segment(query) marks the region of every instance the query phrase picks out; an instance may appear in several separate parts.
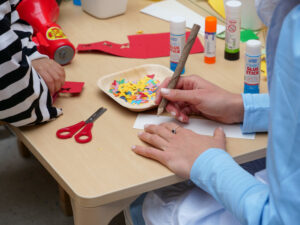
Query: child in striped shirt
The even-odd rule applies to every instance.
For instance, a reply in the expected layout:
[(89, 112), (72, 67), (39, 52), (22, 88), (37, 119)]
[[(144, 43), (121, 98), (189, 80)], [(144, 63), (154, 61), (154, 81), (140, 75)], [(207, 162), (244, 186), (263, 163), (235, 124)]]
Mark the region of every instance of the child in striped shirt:
[(0, 121), (4, 121), (18, 127), (21, 126), (40, 123), (54, 118), (58, 116), (62, 113), (61, 109), (55, 108), (52, 104), (52, 95), (61, 88), (65, 80), (65, 74), (64, 70), (59, 64), (38, 52), (35, 44), (30, 40), (34, 29), (24, 21), (20, 19), (16, 10), (19, 0), (0, 0)]

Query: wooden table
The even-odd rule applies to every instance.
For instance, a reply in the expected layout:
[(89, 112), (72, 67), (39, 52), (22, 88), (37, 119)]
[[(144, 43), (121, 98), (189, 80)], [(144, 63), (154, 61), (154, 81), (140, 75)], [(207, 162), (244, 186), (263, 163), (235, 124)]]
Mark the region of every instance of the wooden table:
[[(14, 130), (20, 139), (70, 196), (73, 210), (75, 225), (98, 225), (107, 224), (111, 218), (123, 209), (141, 193), (182, 181), (166, 168), (155, 161), (138, 156), (131, 151), (131, 146), (135, 144), (143, 144), (137, 137), (138, 130), (132, 128), (138, 113), (129, 111), (116, 103), (98, 89), (96, 82), (102, 76), (136, 66), (151, 63), (169, 66), (169, 57), (149, 59), (130, 59), (95, 53), (88, 54), (77, 54), (70, 65), (65, 66), (68, 81), (85, 81), (84, 89), (80, 96), (74, 97), (61, 97), (56, 100), (55, 105), (63, 109), (64, 114), (56, 120), (42, 125)], [(101, 20), (93, 17), (83, 12), (80, 7), (76, 7), (70, 1), (61, 3), (59, 23), (68, 37), (74, 44), (96, 42), (106, 40), (118, 43), (127, 43), (127, 35), (134, 34), (139, 30), (149, 33), (169, 32), (169, 23), (138, 12), (153, 2), (148, 0), (129, 0), (126, 14), (117, 17)], [(190, 55), (186, 65), (186, 74), (197, 74), (214, 83), (239, 94), (243, 91), (243, 72), (244, 62), (243, 53), (240, 60), (235, 62), (225, 61), (223, 57), (224, 41), (217, 40), (217, 63), (213, 65), (203, 64), (203, 54)], [(102, 105), (109, 110), (99, 119), (95, 123), (93, 129), (94, 138), (92, 142), (85, 144), (75, 143), (74, 138), (65, 140), (56, 138), (55, 134), (58, 129), (82, 120), (88, 117)], [(227, 138), (228, 152), (240, 163), (252, 160), (264, 156), (267, 139), (267, 134), (257, 134), (255, 140)], [(181, 0), (184, 4), (204, 16), (207, 15), (189, 1)], [(266, 82), (262, 81), (261, 89), (266, 92)], [(242, 54), (245, 47), (243, 43), (241, 49)]]

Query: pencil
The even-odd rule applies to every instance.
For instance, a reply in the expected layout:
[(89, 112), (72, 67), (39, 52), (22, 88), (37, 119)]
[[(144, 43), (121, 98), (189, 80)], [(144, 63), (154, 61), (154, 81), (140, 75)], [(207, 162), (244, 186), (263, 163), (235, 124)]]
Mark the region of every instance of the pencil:
[[(178, 81), (181, 73), (184, 67), (188, 57), (191, 49), (197, 37), (197, 35), (200, 29), (200, 26), (196, 24), (194, 24), (189, 37), (184, 47), (177, 66), (167, 87), (168, 89), (172, 89), (175, 88)], [(168, 100), (164, 98), (163, 97), (158, 107), (157, 114), (158, 115), (159, 115), (164, 112), (166, 106), (168, 102)]]

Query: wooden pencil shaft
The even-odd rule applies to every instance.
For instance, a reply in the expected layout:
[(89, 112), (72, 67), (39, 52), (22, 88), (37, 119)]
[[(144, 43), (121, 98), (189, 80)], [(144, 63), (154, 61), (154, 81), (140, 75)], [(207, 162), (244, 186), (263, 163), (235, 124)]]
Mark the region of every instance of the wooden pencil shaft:
[[(184, 67), (188, 57), (191, 49), (197, 37), (197, 35), (200, 29), (200, 26), (196, 24), (194, 24), (189, 37), (184, 47), (178, 63), (174, 73), (167, 87), (170, 89), (171, 89), (175, 88), (178, 81), (181, 73)], [(168, 100), (164, 98), (163, 98), (161, 102), (158, 107), (157, 115), (160, 115), (164, 110), (168, 102)]]

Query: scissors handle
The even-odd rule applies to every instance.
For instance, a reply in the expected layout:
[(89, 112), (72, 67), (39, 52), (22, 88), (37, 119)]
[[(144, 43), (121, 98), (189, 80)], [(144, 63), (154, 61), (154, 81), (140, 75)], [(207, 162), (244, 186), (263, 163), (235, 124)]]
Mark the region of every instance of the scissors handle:
[(76, 142), (81, 143), (86, 143), (90, 141), (91, 141), (92, 137), (91, 128), (92, 130), (93, 124), (94, 123), (87, 123), (85, 127), (77, 134), (76, 134), (74, 138), (75, 138)]
[(85, 123), (86, 122), (82, 121), (78, 123), (68, 127), (62, 128), (58, 130), (57, 129), (56, 135), (58, 138), (63, 139), (71, 138), (75, 133), (85, 125)]

